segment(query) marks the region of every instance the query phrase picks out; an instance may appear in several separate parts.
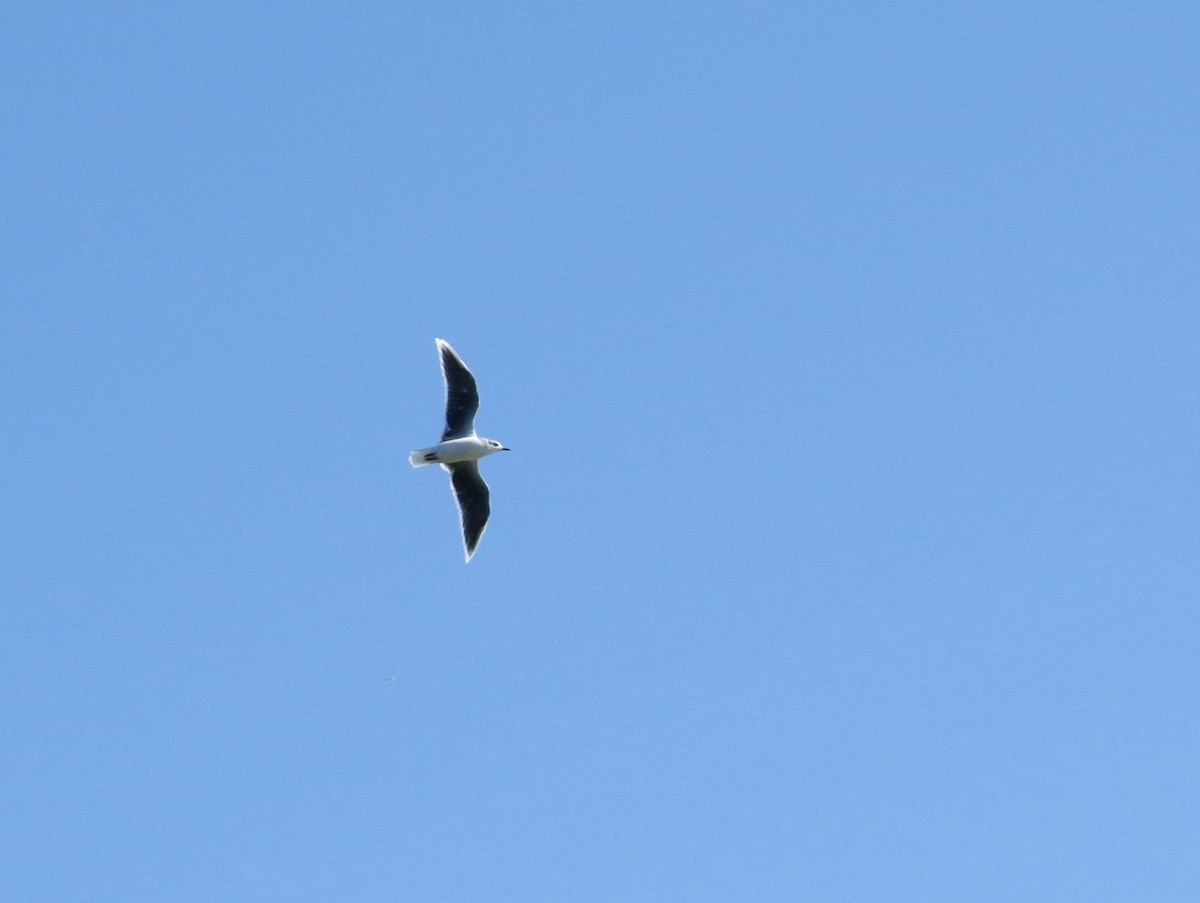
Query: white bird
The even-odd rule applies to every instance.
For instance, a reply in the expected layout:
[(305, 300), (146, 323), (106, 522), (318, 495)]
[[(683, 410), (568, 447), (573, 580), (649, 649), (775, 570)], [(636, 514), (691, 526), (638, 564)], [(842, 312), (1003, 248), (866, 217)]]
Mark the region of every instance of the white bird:
[(457, 353), (446, 340), (436, 338), (446, 390), (446, 426), (440, 443), (433, 447), (415, 450), (410, 455), (410, 462), (414, 468), (439, 462), (449, 472), (461, 519), (465, 557), (468, 563), (474, 554), (486, 527), (490, 513), (490, 491), (479, 472), (477, 461), (481, 458), (501, 451), (510, 450), (497, 441), (478, 436), (474, 430), (473, 421), (479, 405), (479, 398), (474, 377)]

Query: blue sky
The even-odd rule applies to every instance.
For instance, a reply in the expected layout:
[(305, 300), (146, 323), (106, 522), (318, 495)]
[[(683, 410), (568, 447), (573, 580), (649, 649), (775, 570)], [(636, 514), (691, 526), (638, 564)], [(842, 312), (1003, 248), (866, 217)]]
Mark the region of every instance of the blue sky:
[[(14, 4), (0, 13), (1, 235), (0, 714), (2, 896), (37, 901), (706, 900), (1189, 900), (1200, 894), (1198, 457), (1200, 14), (1181, 4), (189, 4)], [(407, 451), (437, 440), (443, 399), (433, 337), (451, 340), (480, 380), (479, 429), (515, 450), (485, 463), (494, 515), (477, 557), (465, 566), (445, 475), (408, 467)]]

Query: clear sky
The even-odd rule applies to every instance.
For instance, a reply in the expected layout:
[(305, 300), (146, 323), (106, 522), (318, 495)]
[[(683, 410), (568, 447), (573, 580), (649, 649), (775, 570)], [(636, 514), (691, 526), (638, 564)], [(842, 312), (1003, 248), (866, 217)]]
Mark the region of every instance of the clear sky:
[[(42, 903), (161, 901), (1192, 901), (1200, 899), (1200, 581), (1197, 477), (1200, 338), (1200, 11), (1188, 3), (17, 3), (0, 11), (0, 591), (0, 897)], [(435, 335), (450, 340), (477, 374), (483, 400), (477, 427), (515, 450), (484, 462), (494, 513), (477, 557), (465, 566), (446, 475), (408, 466), (408, 451), (437, 441), (443, 418)]]

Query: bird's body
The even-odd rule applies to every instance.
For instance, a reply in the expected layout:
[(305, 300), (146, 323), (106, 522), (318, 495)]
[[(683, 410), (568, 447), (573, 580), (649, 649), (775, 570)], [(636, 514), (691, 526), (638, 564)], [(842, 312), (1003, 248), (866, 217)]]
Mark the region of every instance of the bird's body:
[(478, 436), (473, 428), (473, 419), (480, 403), (474, 377), (449, 343), (439, 338), (436, 342), (439, 351), (446, 388), (446, 426), (440, 443), (435, 446), (414, 451), (410, 455), (410, 463), (415, 467), (438, 463), (450, 472), (452, 486), (460, 512), (466, 561), (470, 561), (486, 528), (490, 513), (490, 492), (478, 469), (477, 460), (494, 453), (509, 450), (497, 441)]
[(446, 440), (430, 448), (413, 451), (410, 455), (410, 461), (414, 467), (418, 467), (436, 463), (447, 465), (465, 462), (476, 461), (485, 456), (505, 449), (492, 441), (475, 435)]

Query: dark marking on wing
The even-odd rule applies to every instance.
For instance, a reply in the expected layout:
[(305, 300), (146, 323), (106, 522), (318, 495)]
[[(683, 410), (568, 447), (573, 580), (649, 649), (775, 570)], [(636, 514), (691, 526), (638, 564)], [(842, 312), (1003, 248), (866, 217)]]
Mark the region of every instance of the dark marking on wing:
[(460, 512), (466, 558), (469, 562), (476, 549), (485, 530), (490, 514), (490, 494), (488, 486), (483, 479), (475, 462), (465, 462), (449, 465), (452, 486)]
[(475, 380), (472, 374), (452, 347), (443, 340), (438, 340), (442, 369), (446, 386), (446, 426), (442, 436), (443, 441), (470, 435), (473, 431), (473, 421), (479, 405), (479, 398)]

